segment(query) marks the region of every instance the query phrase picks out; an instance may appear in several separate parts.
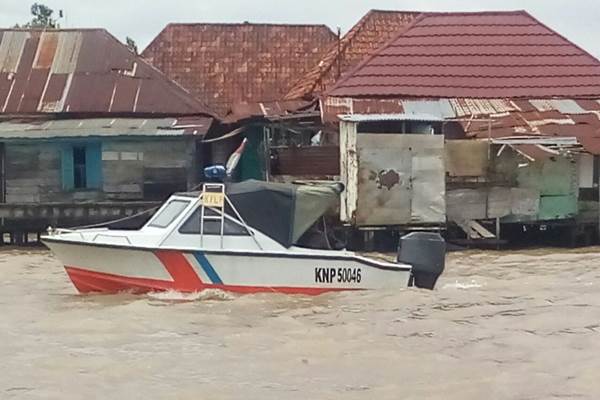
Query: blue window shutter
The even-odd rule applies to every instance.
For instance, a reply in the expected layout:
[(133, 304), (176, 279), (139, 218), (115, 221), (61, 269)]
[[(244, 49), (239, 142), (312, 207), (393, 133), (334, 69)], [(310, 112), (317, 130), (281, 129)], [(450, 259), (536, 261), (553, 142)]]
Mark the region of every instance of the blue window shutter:
[(73, 190), (74, 186), (74, 171), (73, 154), (73, 150), (71, 145), (65, 145), (61, 147), (61, 171), (62, 185), (62, 189), (66, 191)]
[(87, 187), (93, 189), (102, 189), (102, 158), (101, 143), (91, 143), (86, 146), (86, 177)]

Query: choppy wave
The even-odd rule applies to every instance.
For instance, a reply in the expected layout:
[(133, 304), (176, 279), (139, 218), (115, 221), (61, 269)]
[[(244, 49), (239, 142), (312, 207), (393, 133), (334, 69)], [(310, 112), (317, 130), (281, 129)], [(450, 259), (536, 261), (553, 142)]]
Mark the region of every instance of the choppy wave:
[(198, 292), (185, 293), (173, 290), (147, 293), (147, 296), (152, 299), (168, 302), (188, 302), (210, 300), (232, 300), (236, 298), (236, 296), (228, 292), (217, 289), (208, 289)]
[(458, 282), (460, 281), (451, 282), (443, 284), (442, 289), (467, 289), (480, 288), (484, 285), (478, 283), (474, 280), (472, 280), (468, 282)]
[(0, 252), (0, 399), (163, 398), (197, 398), (286, 400), (325, 399), (391, 399), (496, 400), (570, 398), (588, 400), (600, 399), (600, 330), (599, 315), (600, 255), (597, 249), (569, 251), (550, 249), (506, 252), (468, 251), (448, 254), (446, 269), (435, 290), (403, 289), (338, 293), (315, 296), (290, 296), (266, 293), (239, 297), (216, 289), (198, 293), (162, 292), (140, 296), (131, 294), (78, 296), (60, 264), (46, 253)]

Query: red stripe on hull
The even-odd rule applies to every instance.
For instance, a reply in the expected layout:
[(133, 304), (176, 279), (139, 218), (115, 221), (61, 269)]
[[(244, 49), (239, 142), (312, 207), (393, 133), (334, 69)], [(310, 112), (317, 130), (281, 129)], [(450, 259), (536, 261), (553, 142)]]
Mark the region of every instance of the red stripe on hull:
[(112, 274), (96, 272), (74, 267), (64, 267), (77, 290), (82, 293), (112, 293), (125, 292), (142, 293), (171, 290), (175, 290), (181, 292), (196, 292), (205, 289), (216, 289), (243, 294), (262, 293), (268, 292), (275, 293), (294, 294), (317, 295), (328, 292), (352, 290), (359, 290), (357, 289), (331, 288), (297, 287), (274, 287), (252, 286), (226, 285), (201, 284), (200, 287), (194, 288), (188, 284), (181, 285), (181, 280), (172, 282), (159, 280), (127, 277)]
[(162, 291), (175, 289), (174, 282), (159, 280), (127, 277), (106, 273), (101, 273), (78, 268), (65, 266), (66, 271), (77, 290), (82, 293), (100, 292), (103, 293), (116, 293), (126, 291), (137, 293), (145, 293), (153, 291)]
[(179, 291), (190, 292), (198, 291), (203, 289), (205, 285), (199, 277), (194, 269), (190, 264), (183, 253), (179, 251), (164, 250), (162, 251), (156, 251), (155, 254), (165, 267), (173, 279), (175, 285)]

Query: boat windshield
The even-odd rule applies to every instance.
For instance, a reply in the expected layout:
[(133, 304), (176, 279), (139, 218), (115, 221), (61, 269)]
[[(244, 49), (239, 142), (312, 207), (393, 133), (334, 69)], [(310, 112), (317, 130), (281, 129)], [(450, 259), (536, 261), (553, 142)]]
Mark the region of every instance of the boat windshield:
[[(209, 235), (220, 235), (221, 231), (221, 223), (220, 219), (204, 219), (203, 225), (201, 230), (201, 209), (199, 206), (187, 220), (183, 223), (179, 229), (179, 232), (183, 234), (201, 234), (201, 233)], [(227, 217), (224, 217), (223, 224), (223, 232), (225, 235), (236, 236), (248, 236), (249, 234), (245, 227)], [(212, 217), (216, 217), (220, 214), (211, 209), (207, 208), (205, 210), (205, 215)]]
[(148, 225), (149, 227), (164, 228), (168, 227), (183, 211), (191, 202), (187, 200), (181, 200), (177, 199), (169, 201), (165, 207), (158, 213), (154, 217)]

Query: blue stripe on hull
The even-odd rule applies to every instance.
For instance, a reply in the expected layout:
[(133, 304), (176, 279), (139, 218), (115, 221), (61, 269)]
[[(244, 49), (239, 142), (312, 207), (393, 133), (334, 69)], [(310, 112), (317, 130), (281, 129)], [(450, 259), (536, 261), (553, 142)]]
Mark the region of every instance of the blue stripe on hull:
[(199, 264), (202, 268), (213, 284), (223, 284), (221, 279), (209, 261), (206, 257), (203, 252), (194, 252), (193, 254)]

